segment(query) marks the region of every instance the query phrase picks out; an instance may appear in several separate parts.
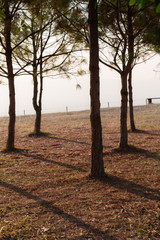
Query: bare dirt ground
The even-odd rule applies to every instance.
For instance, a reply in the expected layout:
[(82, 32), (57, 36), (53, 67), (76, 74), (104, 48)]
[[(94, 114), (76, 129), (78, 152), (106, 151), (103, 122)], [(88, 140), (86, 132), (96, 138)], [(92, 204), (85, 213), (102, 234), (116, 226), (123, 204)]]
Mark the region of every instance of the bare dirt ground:
[[(60, 239), (67, 239), (74, 240), (78, 239), (99, 240), (106, 239), (110, 240), (141, 239), (160, 239), (160, 105), (154, 104), (135, 108), (136, 127), (141, 131), (134, 133), (129, 132), (129, 144), (135, 147), (128, 153), (120, 153), (114, 150), (118, 147), (119, 141), (119, 119), (120, 113), (118, 108), (102, 109), (103, 140), (104, 150), (104, 159), (105, 169), (108, 176), (105, 180), (100, 181), (89, 178), (91, 154), (90, 126), (89, 115), (88, 111), (65, 114), (61, 113), (57, 114), (49, 114), (43, 115), (42, 124), (42, 130), (50, 134), (37, 138), (27, 136), (34, 129), (34, 116), (29, 116), (17, 117), (16, 128), (16, 147), (21, 149), (14, 153), (0, 153), (0, 239), (7, 240), (38, 239), (42, 240), (49, 239), (53, 240)], [(7, 132), (8, 118), (0, 118), (0, 148), (4, 149), (7, 137)]]

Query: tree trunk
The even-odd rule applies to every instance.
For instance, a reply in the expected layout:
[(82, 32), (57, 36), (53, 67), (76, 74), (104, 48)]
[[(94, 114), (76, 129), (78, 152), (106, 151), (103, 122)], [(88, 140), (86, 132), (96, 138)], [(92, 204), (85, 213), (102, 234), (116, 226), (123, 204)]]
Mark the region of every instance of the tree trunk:
[[(37, 136), (41, 134), (41, 118), (42, 112), (41, 114), (42, 108), (42, 101), (43, 83), (43, 62), (42, 58), (43, 50), (43, 36), (42, 38), (43, 33), (41, 30), (40, 37), (40, 54), (41, 52), (39, 59), (37, 56), (38, 50), (37, 43), (35, 37), (35, 35), (32, 36), (33, 54), (33, 85), (34, 83), (33, 92), (33, 106), (36, 113), (35, 124), (34, 128), (34, 132)], [(40, 71), (40, 88), (38, 92), (38, 65), (37, 61), (39, 61)], [(34, 33), (34, 19), (32, 19), (32, 30)], [(42, 25), (41, 26), (42, 28)]]
[(6, 52), (5, 51), (7, 67), (8, 75), (9, 93), (9, 102), (10, 100), (9, 109), (9, 118), (8, 133), (8, 137), (6, 146), (6, 150), (11, 151), (15, 149), (14, 145), (15, 137), (15, 123), (16, 119), (15, 108), (15, 92), (14, 79), (13, 68), (12, 57), (11, 38), (11, 23), (12, 19), (10, 15), (9, 10), (8, 1), (5, 1), (5, 15), (6, 17), (4, 22), (5, 22), (4, 34), (5, 38)]
[(126, 150), (128, 147), (128, 139), (127, 122), (127, 104), (128, 100), (127, 83), (127, 74), (122, 73), (121, 76), (122, 85), (121, 94), (121, 116), (120, 129), (121, 133), (120, 142), (120, 146), (119, 146), (121, 150)]
[(89, 35), (90, 41), (90, 67), (89, 65), (90, 71), (90, 86), (91, 108), (91, 112), (90, 116), (91, 126), (92, 137), (91, 158), (91, 177), (98, 178), (102, 178), (105, 174), (104, 170), (103, 155), (102, 134), (102, 130), (100, 112), (99, 88), (100, 83), (99, 76), (99, 55), (98, 34), (98, 29), (97, 8), (97, 1), (95, 0), (89, 0), (89, 25), (90, 37)]
[[(36, 117), (36, 129), (35, 129), (37, 134), (40, 134), (41, 132), (41, 118), (42, 104), (42, 100), (43, 84), (43, 62), (42, 58), (43, 52), (43, 33), (41, 30), (40, 37), (40, 49), (41, 53), (40, 57), (39, 61), (40, 59), (40, 86), (39, 95), (38, 108), (38, 112), (36, 112), (37, 116)], [(42, 28), (42, 25), (41, 26)]]
[(15, 140), (15, 124), (16, 120), (15, 107), (15, 91), (14, 80), (14, 76), (12, 74), (8, 74), (11, 76), (8, 76), (9, 86), (9, 99), (10, 103), (9, 108), (9, 118), (8, 133), (8, 137), (7, 141), (6, 150), (11, 151), (13, 151), (15, 148), (14, 144)]
[(35, 127), (34, 131), (37, 136), (40, 135), (41, 131), (41, 109), (38, 105), (35, 111), (36, 111)]
[(129, 95), (129, 103), (130, 117), (130, 124), (132, 132), (135, 132), (136, 131), (134, 117), (133, 102), (133, 98), (132, 83), (132, 69), (129, 74), (128, 81)]
[(130, 120), (131, 130), (134, 132), (136, 130), (135, 126), (133, 108), (133, 99), (132, 82), (132, 68), (134, 57), (134, 41), (133, 24), (133, 16), (134, 14), (131, 6), (128, 5), (128, 37), (128, 46), (129, 64), (128, 84), (129, 92), (129, 104), (130, 116)]
[(34, 132), (37, 136), (38, 135), (40, 134), (41, 120), (41, 105), (40, 107), (37, 103), (38, 93), (38, 85), (37, 74), (37, 70), (36, 63), (34, 67), (33, 65), (33, 106), (36, 113), (35, 124), (34, 128)]
[[(36, 96), (35, 103), (36, 118), (35, 123), (35, 133), (36, 135), (40, 135), (41, 131), (41, 118), (42, 104), (42, 100), (43, 84), (43, 67), (42, 58), (41, 56), (40, 63), (40, 84), (39, 97), (38, 106), (37, 103), (37, 98)], [(36, 78), (35, 85), (36, 83), (35, 89), (36, 91), (35, 96), (39, 95), (38, 94), (38, 89), (37, 91), (38, 85), (37, 79)]]
[[(39, 99), (39, 105), (38, 102), (38, 71), (37, 56), (37, 52), (38, 50), (36, 44), (35, 36), (33, 34), (32, 38), (33, 52), (33, 105), (36, 115), (34, 129), (34, 134), (38, 136), (39, 134), (40, 136), (41, 128), (41, 99)], [(40, 88), (40, 92), (41, 90), (40, 97), (41, 98), (42, 93), (41, 89), (43, 88), (41, 86)], [(32, 21), (32, 28), (34, 29), (33, 25), (34, 23), (32, 19)]]

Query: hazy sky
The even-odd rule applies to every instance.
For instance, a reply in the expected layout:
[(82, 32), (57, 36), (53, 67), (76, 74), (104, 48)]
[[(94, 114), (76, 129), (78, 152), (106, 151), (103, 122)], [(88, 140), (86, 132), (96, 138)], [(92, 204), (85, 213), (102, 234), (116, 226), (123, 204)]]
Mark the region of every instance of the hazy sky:
[[(43, 106), (43, 112), (65, 112), (67, 106), (69, 111), (81, 110), (85, 109), (89, 109), (90, 105), (89, 87), (89, 74), (81, 77), (74, 77), (70, 79), (64, 79), (64, 77), (60, 77), (59, 79), (44, 79)], [(144, 105), (147, 97), (160, 97), (160, 73), (155, 73), (154, 69), (155, 70), (159, 70), (157, 66), (160, 62), (160, 56), (156, 56), (145, 63), (138, 65), (134, 68), (133, 75), (133, 80), (134, 102), (135, 105)], [(100, 73), (101, 85), (101, 107), (107, 107), (109, 102), (110, 107), (120, 106), (120, 93), (121, 83), (119, 74), (114, 71), (104, 66), (100, 65), (101, 69)], [(25, 114), (29, 114), (34, 113), (32, 105), (32, 94), (33, 86), (32, 82), (31, 77), (23, 77), (15, 80), (16, 86), (16, 109), (17, 115), (23, 115), (25, 110)], [(5, 85), (0, 85), (0, 116), (4, 116), (8, 115), (8, 88), (7, 84)], [(81, 86), (80, 90), (75, 89), (78, 82)]]

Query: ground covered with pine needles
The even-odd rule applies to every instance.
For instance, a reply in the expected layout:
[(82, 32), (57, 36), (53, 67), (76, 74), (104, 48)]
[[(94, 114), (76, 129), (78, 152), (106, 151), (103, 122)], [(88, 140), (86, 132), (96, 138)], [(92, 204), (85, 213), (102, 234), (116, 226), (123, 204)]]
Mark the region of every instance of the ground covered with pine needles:
[[(104, 161), (107, 178), (100, 180), (94, 180), (89, 177), (91, 156), (91, 136), (89, 116), (89, 111), (62, 114), (44, 114), (42, 120), (42, 129), (46, 133), (39, 137), (27, 136), (34, 129), (34, 116), (25, 116), (17, 117), (16, 128), (16, 143), (17, 151), (12, 153), (0, 152), (0, 240), (18, 240), (27, 239), (32, 240), (36, 239), (41, 240), (52, 239), (50, 240), (63, 239), (75, 240), (78, 239), (112, 240), (139, 239), (160, 239), (160, 105), (151, 105), (135, 107), (135, 114), (136, 126), (139, 131), (135, 133), (129, 132), (129, 144), (132, 146), (129, 152), (122, 152), (115, 151), (119, 144), (120, 132), (120, 112), (118, 108), (102, 109), (103, 140), (104, 150)], [(8, 118), (0, 118), (0, 148), (4, 149), (7, 137)]]

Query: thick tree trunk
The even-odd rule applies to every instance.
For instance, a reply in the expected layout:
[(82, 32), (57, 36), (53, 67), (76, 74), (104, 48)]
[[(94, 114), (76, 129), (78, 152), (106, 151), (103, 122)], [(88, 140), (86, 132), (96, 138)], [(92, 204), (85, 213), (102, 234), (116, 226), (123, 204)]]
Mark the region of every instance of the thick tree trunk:
[(99, 88), (100, 83), (99, 78), (99, 55), (98, 34), (98, 29), (97, 8), (97, 1), (95, 0), (89, 0), (89, 19), (90, 41), (90, 86), (91, 108), (91, 112), (90, 116), (91, 124), (92, 137), (91, 158), (91, 177), (98, 178), (102, 178), (105, 174), (104, 170), (103, 155), (102, 134), (102, 130), (100, 112)]
[(128, 139), (127, 122), (127, 106), (128, 100), (127, 83), (127, 74), (121, 74), (122, 87), (121, 92), (121, 116), (120, 129), (121, 133), (120, 142), (120, 149), (122, 150), (126, 150), (128, 147)]
[(128, 80), (129, 96), (129, 102), (130, 118), (130, 124), (132, 132), (135, 132), (136, 130), (134, 118), (134, 114), (133, 103), (133, 98), (132, 83), (132, 69), (129, 74)]
[(6, 17), (4, 22), (5, 22), (4, 34), (5, 38), (6, 51), (5, 56), (6, 54), (6, 59), (8, 75), (9, 93), (9, 102), (10, 100), (9, 109), (9, 118), (8, 133), (8, 137), (6, 146), (6, 150), (10, 151), (14, 150), (15, 132), (15, 123), (16, 119), (15, 108), (15, 94), (14, 77), (13, 70), (12, 57), (11, 38), (11, 17), (9, 11), (8, 1), (5, 1), (5, 15)]

